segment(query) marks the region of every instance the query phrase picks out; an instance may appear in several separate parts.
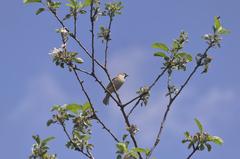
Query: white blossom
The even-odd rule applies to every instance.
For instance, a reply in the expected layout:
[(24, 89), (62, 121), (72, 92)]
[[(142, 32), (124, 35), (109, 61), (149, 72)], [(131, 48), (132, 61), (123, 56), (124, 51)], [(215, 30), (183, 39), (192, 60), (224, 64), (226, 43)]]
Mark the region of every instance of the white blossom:
[(48, 54), (50, 55), (54, 58), (63, 52), (63, 49), (61, 48), (55, 48)]

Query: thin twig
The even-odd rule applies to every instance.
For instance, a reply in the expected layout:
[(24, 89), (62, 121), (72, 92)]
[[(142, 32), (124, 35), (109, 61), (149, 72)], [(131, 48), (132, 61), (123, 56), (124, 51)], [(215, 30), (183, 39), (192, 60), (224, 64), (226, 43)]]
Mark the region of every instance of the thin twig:
[(73, 33), (76, 38), (77, 34), (77, 13), (74, 13), (74, 17), (73, 15), (74, 19), (74, 33)]
[(91, 98), (90, 97), (86, 91), (86, 90), (83, 84), (83, 81), (81, 81), (75, 69), (73, 68), (74, 73), (77, 79), (79, 84), (80, 84), (81, 88), (85, 95), (91, 107), (92, 111), (94, 115), (94, 118), (102, 125), (103, 129), (105, 129), (113, 138), (116, 142), (120, 142), (119, 141), (116, 136), (112, 133), (110, 129), (106, 127), (106, 126), (97, 115), (96, 112), (95, 107), (94, 109), (93, 105), (91, 101)]
[(149, 90), (151, 90), (158, 81), (164, 74), (167, 70), (168, 68), (169, 67), (165, 67), (163, 71), (159, 74), (153, 82), (149, 87)]
[(185, 159), (190, 159), (195, 153), (196, 151), (197, 153), (197, 149), (192, 149), (194, 150), (190, 153), (192, 154), (188, 154), (190, 155)]
[(62, 127), (65, 134), (71, 143), (72, 143), (76, 150), (80, 152), (84, 155), (90, 159), (95, 159), (93, 158), (88, 154), (86, 153), (81, 149), (77, 146), (77, 145), (71, 138), (67, 130), (66, 129), (66, 128), (63, 122), (60, 122), (60, 124)]
[(109, 33), (108, 31), (108, 37), (106, 41), (105, 50), (105, 54), (104, 67), (107, 68), (107, 62), (108, 48), (109, 41), (112, 39), (110, 39), (111, 27), (113, 19), (110, 15), (109, 26), (108, 24), (108, 29)]
[[(151, 85), (150, 83), (149, 90), (149, 91), (154, 87), (159, 80), (164, 74), (167, 70), (169, 68), (167, 67), (162, 70), (162, 71), (155, 79), (152, 83)], [(128, 105), (136, 100), (140, 99), (141, 97), (145, 95), (145, 93), (141, 94), (132, 99), (126, 103), (121, 106), (125, 106), (124, 107)]]
[(211, 45), (210, 43), (209, 45), (206, 50), (205, 50), (203, 55), (205, 55), (199, 59), (200, 63), (199, 61), (196, 66), (195, 66), (193, 70), (190, 74), (186, 80), (180, 88), (178, 92), (176, 93), (174, 97), (172, 97), (167, 106), (167, 108), (164, 114), (162, 121), (161, 121), (159, 130), (153, 146), (150, 150), (149, 156), (146, 158), (149, 158), (154, 150), (157, 146), (159, 143), (161, 138), (160, 137), (162, 133), (164, 126), (165, 123), (172, 104), (175, 100), (185, 87), (188, 83), (189, 81), (195, 73), (200, 66), (201, 66), (201, 62), (205, 56), (206, 56), (209, 49), (213, 47), (212, 43)]
[[(75, 33), (71, 33), (69, 29), (65, 26), (62, 20), (60, 20), (60, 19), (56, 13), (57, 12), (55, 12), (45, 4), (43, 3), (42, 3), (47, 9), (48, 7), (48, 9), (54, 16), (63, 28), (65, 28), (68, 32), (70, 37), (74, 39), (72, 40), (75, 40), (80, 47), (81, 48), (82, 48), (85, 53), (91, 58), (92, 58), (92, 56), (88, 50), (84, 46), (80, 41), (74, 34)], [(94, 58), (95, 63), (100, 67), (103, 69), (104, 69), (104, 67), (100, 62), (95, 59)]]
[(92, 74), (96, 73), (95, 72), (95, 61), (94, 63), (95, 57), (95, 52), (94, 48), (95, 50), (94, 43), (94, 36), (95, 38), (94, 31), (95, 27), (94, 23), (94, 19), (95, 15), (94, 16), (93, 9), (94, 2), (93, 0), (91, 1), (90, 10), (90, 15), (91, 27), (91, 31), (90, 29), (91, 33), (91, 41), (92, 47), (91, 45), (92, 53)]
[[(80, 41), (81, 40), (78, 40), (76, 36), (69, 31), (64, 24), (57, 15), (56, 13), (43, 3), (42, 3), (43, 5), (49, 9), (49, 10), (54, 16), (57, 20), (62, 26), (64, 28), (69, 32), (69, 36), (74, 39), (77, 43), (90, 58), (93, 59), (96, 64), (101, 68), (102, 68), (107, 75), (108, 79), (110, 82), (111, 84), (112, 82), (110, 76), (108, 72), (102, 64), (94, 58), (92, 56), (89, 52)], [(110, 95), (113, 100), (114, 98), (114, 100), (118, 106), (122, 105), (121, 102), (120, 98), (117, 92), (116, 93), (116, 89), (114, 89), (114, 93), (115, 93), (118, 99), (118, 103), (112, 95)], [(106, 91), (106, 88), (105, 91), (107, 92), (109, 91)]]
[[(131, 125), (128, 117), (124, 109), (124, 107), (120, 107), (121, 112), (124, 118), (125, 122), (128, 127), (131, 127)], [(135, 147), (136, 148), (138, 148), (138, 145), (136, 140), (133, 134), (130, 133), (130, 136), (132, 140)], [(138, 152), (139, 158), (142, 159), (143, 159), (142, 155), (140, 155), (142, 154)]]
[(73, 68), (78, 71), (86, 74), (91, 76), (91, 73), (82, 69), (75, 67)]
[(138, 100), (131, 109), (128, 114), (127, 117), (129, 117), (138, 105), (141, 99), (140, 97)]

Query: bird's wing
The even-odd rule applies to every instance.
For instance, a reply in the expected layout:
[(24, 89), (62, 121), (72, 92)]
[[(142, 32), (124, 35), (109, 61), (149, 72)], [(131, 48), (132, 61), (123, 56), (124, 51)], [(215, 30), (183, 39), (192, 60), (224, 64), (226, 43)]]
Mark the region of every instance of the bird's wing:
[[(110, 92), (113, 92), (114, 91), (114, 87), (113, 89), (111, 82), (107, 85), (106, 89)], [(113, 85), (115, 82), (116, 84), (116, 82), (118, 78), (119, 77), (114, 77), (112, 80)]]
[[(110, 91), (111, 86), (112, 88), (111, 82), (107, 85), (106, 89), (109, 91)], [(116, 81), (116, 77), (115, 76), (112, 80), (112, 83), (115, 79)]]

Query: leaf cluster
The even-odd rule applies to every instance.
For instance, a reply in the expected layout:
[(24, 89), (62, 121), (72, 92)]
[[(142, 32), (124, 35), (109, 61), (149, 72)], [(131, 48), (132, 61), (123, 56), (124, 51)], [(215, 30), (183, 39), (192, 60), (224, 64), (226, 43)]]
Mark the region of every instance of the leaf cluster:
[(150, 151), (149, 149), (139, 148), (137, 147), (136, 149), (136, 147), (129, 149), (129, 141), (124, 141), (126, 142), (120, 142), (116, 144), (117, 150), (116, 155), (117, 153), (117, 155), (116, 159), (138, 159), (138, 155), (139, 157), (138, 153), (141, 153), (146, 155), (144, 156), (148, 156)]
[(140, 87), (140, 89), (136, 92), (139, 96), (140, 95), (141, 106), (145, 105), (146, 106), (150, 97), (150, 91), (148, 86), (142, 86), (144, 87)]
[(122, 2), (113, 2), (111, 3), (106, 3), (105, 6), (105, 12), (104, 10), (103, 15), (107, 15), (111, 18), (112, 18), (117, 15), (120, 15), (121, 13), (122, 7), (123, 9)]
[(88, 102), (83, 105), (79, 105), (74, 103), (70, 104), (61, 106), (62, 105), (57, 105), (53, 106), (51, 111), (56, 113), (52, 114), (52, 118), (48, 120), (47, 125), (48, 126), (49, 126), (56, 123), (62, 125), (64, 128), (67, 121), (71, 119), (73, 126), (72, 131), (72, 135), (71, 140), (66, 143), (66, 146), (71, 149), (83, 151), (84, 149), (91, 150), (93, 146), (93, 145), (88, 143), (89, 138), (90, 140), (91, 132), (91, 128), (92, 124), (91, 123), (92, 119), (94, 119), (93, 113)]
[(65, 5), (69, 7), (70, 13), (65, 15), (66, 16), (62, 19), (65, 20), (66, 20), (72, 17), (76, 18), (78, 15), (79, 14), (86, 14), (86, 12), (85, 8), (90, 5), (91, 2), (89, 0), (85, 0), (85, 2), (83, 2), (83, 3), (77, 0), (68, 0), (69, 3)]
[(71, 66), (69, 69), (71, 72), (71, 68), (75, 62), (75, 64), (82, 64), (84, 61), (79, 57), (77, 57), (78, 53), (76, 52), (64, 52), (63, 49), (58, 49), (61, 51), (54, 53), (53, 57), (53, 61), (56, 65), (62, 67), (60, 68), (64, 68), (66, 66), (64, 65)]
[(56, 154), (48, 154), (48, 152), (49, 148), (47, 144), (49, 144), (47, 143), (55, 138), (53, 137), (49, 137), (45, 139), (41, 140), (39, 136), (40, 135), (35, 135), (33, 136), (32, 136), (36, 143), (34, 145), (33, 143), (32, 149), (32, 153), (29, 157), (29, 159), (35, 159), (39, 158), (44, 159), (56, 159)]
[(223, 140), (219, 137), (217, 136), (213, 136), (204, 131), (203, 125), (201, 123), (198, 119), (195, 119), (195, 122), (199, 130), (200, 131), (196, 133), (193, 135), (189, 135), (191, 134), (187, 131), (184, 133), (185, 137), (186, 138), (182, 140), (182, 143), (188, 143), (188, 149), (192, 148), (193, 150), (202, 151), (203, 151), (206, 147), (209, 152), (212, 150), (212, 146), (211, 143), (215, 143), (216, 144), (221, 145), (223, 144)]
[(162, 43), (156, 43), (152, 44), (152, 48), (159, 49), (161, 50), (159, 51), (154, 53), (154, 56), (160, 57), (164, 59), (164, 65), (163, 69), (167, 67), (167, 68), (171, 69), (182, 70), (186, 71), (186, 65), (187, 63), (192, 61), (192, 57), (190, 54), (183, 51), (182, 50), (184, 46), (184, 45), (188, 40), (188, 36), (186, 32), (181, 32), (178, 38), (173, 41), (172, 46), (170, 49), (166, 44)]
[(230, 31), (222, 26), (221, 22), (220, 21), (220, 17), (215, 16), (214, 18), (213, 33), (214, 34), (205, 34), (203, 37), (203, 38), (207, 43), (209, 45), (219, 47), (221, 46), (220, 43), (222, 39), (221, 37), (222, 35), (226, 35), (230, 33)]

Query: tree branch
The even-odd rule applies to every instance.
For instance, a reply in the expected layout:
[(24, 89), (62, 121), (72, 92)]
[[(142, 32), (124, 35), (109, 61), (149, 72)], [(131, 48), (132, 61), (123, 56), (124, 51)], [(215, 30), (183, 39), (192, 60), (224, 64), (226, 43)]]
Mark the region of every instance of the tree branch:
[[(149, 91), (154, 87), (159, 80), (164, 74), (167, 70), (169, 68), (167, 67), (165, 68), (164, 69), (156, 78), (152, 83), (151, 85), (150, 83), (149, 90)], [(130, 104), (136, 100), (142, 99), (140, 98), (142, 97), (146, 94), (144, 93), (142, 94), (141, 94), (135, 97), (126, 103), (121, 106), (125, 106), (124, 107)], [(136, 107), (135, 104), (134, 107)]]
[(95, 59), (95, 52), (94, 48), (95, 50), (94, 43), (94, 36), (95, 38), (94, 31), (95, 27), (94, 26), (94, 17), (95, 15), (93, 13), (93, 8), (94, 2), (93, 0), (91, 1), (90, 10), (90, 15), (91, 27), (91, 31), (90, 29), (91, 33), (91, 41), (92, 47), (91, 45), (92, 53), (92, 74), (96, 73), (95, 72), (95, 61), (94, 63)]
[(108, 37), (106, 41), (105, 50), (105, 56), (104, 67), (107, 68), (107, 62), (108, 48), (109, 41), (112, 39), (110, 39), (111, 27), (113, 19), (110, 15), (109, 26), (108, 24), (108, 29), (109, 33), (108, 31)]
[(76, 143), (72, 140), (67, 130), (66, 129), (66, 128), (63, 122), (59, 122), (62, 127), (65, 134), (71, 143), (72, 143), (76, 150), (80, 152), (84, 155), (90, 159), (94, 159), (92, 156), (86, 153), (81, 149), (80, 149)]
[(167, 106), (167, 108), (165, 112), (162, 120), (160, 126), (156, 139), (153, 146), (150, 150), (150, 152), (148, 158), (150, 157), (152, 153), (159, 143), (161, 138), (160, 137), (162, 133), (164, 126), (165, 123), (170, 110), (170, 108), (172, 104), (175, 100), (185, 87), (188, 83), (197, 70), (201, 65), (202, 59), (203, 61), (204, 56), (206, 56), (209, 49), (213, 47), (213, 46), (214, 45), (210, 44), (209, 45), (204, 52), (203, 56), (199, 59), (200, 63), (199, 61), (196, 66), (195, 66), (193, 70), (187, 78), (186, 80), (180, 88), (178, 92), (172, 97)]
[(127, 116), (128, 118), (135, 109), (138, 105), (141, 99), (140, 97), (137, 102), (135, 104), (131, 109), (128, 114)]
[[(120, 107), (121, 112), (124, 118), (125, 122), (128, 127), (131, 127), (131, 125), (127, 115), (126, 114), (125, 109), (124, 111), (124, 107)], [(133, 134), (130, 133), (130, 136), (134, 144), (135, 148), (138, 148), (138, 145), (136, 140)], [(143, 158), (139, 152), (138, 151), (139, 158), (142, 159), (143, 159)]]
[(197, 149), (193, 149), (193, 151), (191, 153), (186, 159), (190, 159), (195, 153), (196, 151), (197, 153)]
[(120, 142), (119, 141), (116, 136), (112, 133), (110, 129), (106, 127), (106, 126), (97, 115), (95, 108), (94, 109), (93, 105), (91, 101), (91, 98), (90, 97), (86, 91), (86, 90), (83, 84), (83, 81), (81, 81), (75, 69), (73, 68), (74, 73), (77, 79), (79, 84), (80, 84), (81, 88), (89, 103), (91, 107), (92, 111), (94, 115), (94, 118), (102, 125), (103, 129), (105, 129), (113, 138), (116, 142)]

